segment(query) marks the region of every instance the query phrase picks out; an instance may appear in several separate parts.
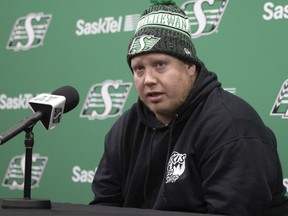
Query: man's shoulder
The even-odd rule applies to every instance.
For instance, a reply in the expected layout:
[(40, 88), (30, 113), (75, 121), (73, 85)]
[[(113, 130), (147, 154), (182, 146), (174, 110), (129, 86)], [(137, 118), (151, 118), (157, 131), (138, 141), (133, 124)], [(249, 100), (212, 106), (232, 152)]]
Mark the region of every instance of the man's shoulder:
[(226, 115), (229, 114), (235, 115), (240, 114), (252, 116), (256, 114), (257, 116), (257, 112), (251, 104), (241, 97), (227, 91), (222, 88), (215, 88), (211, 93), (208, 98), (207, 102), (211, 104), (211, 109), (216, 109), (224, 112), (221, 112)]
[(122, 115), (118, 118), (114, 125), (120, 125), (127, 124), (129, 122), (137, 122), (138, 118), (137, 103), (134, 103), (130, 108), (124, 111)]

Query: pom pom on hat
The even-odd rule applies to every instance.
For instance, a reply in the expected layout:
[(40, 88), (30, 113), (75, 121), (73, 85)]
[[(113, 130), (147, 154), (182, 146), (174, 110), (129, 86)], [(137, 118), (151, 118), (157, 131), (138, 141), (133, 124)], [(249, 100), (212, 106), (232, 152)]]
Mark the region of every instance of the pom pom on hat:
[(150, 0), (150, 2), (154, 5), (161, 4), (166, 5), (164, 4), (169, 5), (169, 4), (172, 5), (176, 5), (176, 3), (172, 0)]
[(138, 55), (146, 53), (164, 53), (175, 57), (185, 62), (193, 63), (197, 66), (202, 65), (201, 61), (197, 57), (195, 48), (192, 42), (189, 20), (184, 11), (179, 8), (173, 0), (151, 0), (152, 5), (143, 12), (138, 23), (135, 33), (131, 39), (128, 49), (127, 60), (130, 67), (131, 63), (131, 59)]

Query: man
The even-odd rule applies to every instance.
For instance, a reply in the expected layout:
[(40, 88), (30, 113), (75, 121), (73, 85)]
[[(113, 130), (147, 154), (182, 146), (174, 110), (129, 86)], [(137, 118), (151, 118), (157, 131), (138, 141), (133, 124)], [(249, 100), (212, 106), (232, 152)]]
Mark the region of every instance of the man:
[(216, 74), (207, 70), (205, 66), (197, 57), (191, 38), (188, 19), (184, 12), (177, 7), (172, 1), (165, 1), (156, 3), (144, 11), (134, 35), (130, 43), (127, 57), (128, 63), (132, 71), (136, 88), (140, 98), (113, 126), (105, 138), (105, 150), (94, 179), (92, 187), (95, 197), (91, 204), (107, 205), (142, 208), (209, 213), (216, 213), (241, 216), (288, 215), (287, 200), (284, 196), (285, 188), (282, 183), (283, 177), (276, 147), (276, 140), (272, 131), (266, 127), (254, 109), (240, 98), (223, 90)]

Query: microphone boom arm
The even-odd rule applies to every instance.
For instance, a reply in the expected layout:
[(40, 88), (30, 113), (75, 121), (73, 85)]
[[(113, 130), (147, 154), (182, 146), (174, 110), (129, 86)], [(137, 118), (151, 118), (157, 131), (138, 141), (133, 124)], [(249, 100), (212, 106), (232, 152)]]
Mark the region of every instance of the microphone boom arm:
[(37, 122), (38, 121), (43, 117), (43, 113), (39, 112), (35, 112), (32, 116), (27, 117), (22, 121), (15, 126), (8, 130), (2, 134), (0, 136), (0, 145), (2, 145), (9, 140), (20, 133), (21, 132), (29, 128), (34, 126)]

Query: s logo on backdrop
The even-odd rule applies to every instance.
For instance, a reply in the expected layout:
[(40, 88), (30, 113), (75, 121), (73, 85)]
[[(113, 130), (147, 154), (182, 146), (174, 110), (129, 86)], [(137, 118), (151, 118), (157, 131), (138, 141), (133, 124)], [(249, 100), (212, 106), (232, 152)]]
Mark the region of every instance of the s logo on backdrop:
[(189, 18), (192, 34), (192, 38), (195, 38), (206, 35), (209, 35), (217, 31), (219, 25), (226, 8), (228, 3), (228, 0), (189, 0), (191, 1), (186, 1), (181, 7), (185, 12)]
[(286, 178), (283, 180), (283, 184), (286, 188), (287, 193), (288, 191), (288, 178)]
[[(6, 173), (2, 182), (2, 186), (5, 187), (9, 188), (11, 190), (16, 190), (14, 189), (23, 190), (24, 188), (24, 183), (25, 161), (25, 154), (21, 155), (17, 155), (11, 159), (7, 169)], [(39, 187), (39, 184), (47, 163), (49, 157), (41, 156), (38, 154), (34, 153), (32, 157), (32, 163), (31, 188), (34, 188)]]
[(282, 86), (275, 101), (271, 111), (270, 114), (272, 116), (280, 116), (284, 119), (288, 119), (288, 78), (282, 85)]
[(15, 23), (8, 41), (6, 48), (14, 51), (27, 50), (38, 47), (42, 45), (48, 28), (53, 15), (41, 13), (31, 13), (27, 15), (28, 16), (18, 18)]
[(93, 120), (97, 119), (101, 120), (105, 119), (109, 117), (115, 117), (121, 114), (127, 99), (133, 83), (125, 83), (121, 80), (117, 80), (115, 81), (111, 80), (107, 80), (102, 83), (97, 83), (91, 87), (88, 93), (80, 114), (80, 118), (88, 118), (89, 120)]

